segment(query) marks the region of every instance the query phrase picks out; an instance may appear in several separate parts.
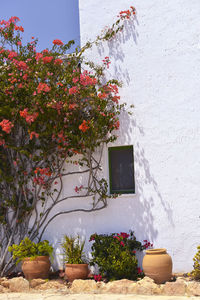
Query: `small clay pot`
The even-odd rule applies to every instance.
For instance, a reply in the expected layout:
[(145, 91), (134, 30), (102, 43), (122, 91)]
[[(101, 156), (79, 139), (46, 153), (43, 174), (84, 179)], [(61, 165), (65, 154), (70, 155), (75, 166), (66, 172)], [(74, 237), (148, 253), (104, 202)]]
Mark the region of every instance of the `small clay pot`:
[(50, 266), (51, 266), (49, 258), (49, 256), (38, 256), (35, 258), (34, 259), (29, 257), (24, 259), (22, 263), (22, 270), (27, 280), (37, 279), (38, 278), (47, 279), (49, 275)]
[(69, 282), (71, 282), (76, 279), (87, 279), (89, 273), (88, 264), (66, 264), (65, 267), (66, 265), (65, 271), (66, 277)]
[(172, 260), (170, 256), (164, 248), (160, 248), (162, 249), (154, 249), (146, 250), (146, 254), (143, 259), (143, 265), (142, 263), (144, 274), (147, 276), (151, 278), (156, 282), (154, 283), (160, 284), (170, 280), (172, 276)]

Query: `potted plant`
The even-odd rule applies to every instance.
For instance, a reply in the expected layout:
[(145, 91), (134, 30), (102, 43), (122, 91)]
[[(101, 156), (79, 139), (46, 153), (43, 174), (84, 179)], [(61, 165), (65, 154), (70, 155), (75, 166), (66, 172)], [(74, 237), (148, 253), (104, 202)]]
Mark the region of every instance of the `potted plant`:
[(49, 243), (49, 241), (45, 240), (38, 243), (33, 243), (30, 239), (26, 237), (21, 241), (19, 245), (15, 244), (14, 244), (8, 248), (9, 252), (12, 252), (13, 259), (15, 259), (17, 264), (22, 261), (22, 270), (27, 280), (31, 280), (33, 279), (40, 278), (44, 279), (48, 278), (50, 267), (51, 265), (49, 257), (51, 257), (52, 259), (53, 248)]
[(85, 279), (88, 277), (89, 269), (88, 271), (88, 266), (85, 254), (83, 250), (84, 249), (85, 241), (81, 241), (80, 236), (73, 237), (71, 236), (64, 235), (64, 240), (61, 245), (63, 249), (63, 253), (65, 265), (65, 274), (67, 278), (68, 281), (71, 282), (76, 279)]
[(117, 280), (124, 279), (135, 280), (144, 276), (143, 272), (138, 265), (138, 261), (136, 255), (136, 251), (141, 251), (147, 248), (152, 245), (146, 240), (144, 246), (141, 242), (137, 241), (133, 231), (130, 231), (130, 233), (122, 232), (118, 233), (104, 234), (100, 234), (94, 233), (90, 238), (92, 252), (91, 251), (92, 258), (89, 265), (93, 266), (97, 265), (99, 270), (100, 275), (108, 280)]

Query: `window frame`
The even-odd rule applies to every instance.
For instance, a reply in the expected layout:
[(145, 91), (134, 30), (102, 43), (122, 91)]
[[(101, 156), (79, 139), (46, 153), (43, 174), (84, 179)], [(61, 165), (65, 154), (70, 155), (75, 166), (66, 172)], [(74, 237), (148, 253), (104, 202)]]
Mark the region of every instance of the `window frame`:
[[(110, 194), (120, 194), (118, 195), (125, 194), (135, 194), (135, 179), (134, 162), (134, 149), (133, 145), (127, 145), (125, 146), (118, 146), (108, 147), (108, 156), (109, 174), (109, 190)], [(114, 151), (120, 150), (121, 149), (131, 149), (132, 153), (133, 165), (133, 188), (131, 189), (115, 190), (114, 191), (112, 187), (112, 183), (111, 160), (111, 153)]]

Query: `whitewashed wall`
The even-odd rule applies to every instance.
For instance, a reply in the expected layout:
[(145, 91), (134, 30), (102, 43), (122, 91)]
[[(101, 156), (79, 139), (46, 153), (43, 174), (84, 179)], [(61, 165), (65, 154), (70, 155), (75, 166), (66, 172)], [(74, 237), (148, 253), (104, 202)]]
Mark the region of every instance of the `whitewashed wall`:
[[(118, 141), (114, 145), (134, 145), (136, 193), (122, 196), (109, 202), (109, 207), (98, 213), (86, 214), (80, 213), (60, 217), (51, 223), (45, 234), (45, 238), (50, 239), (59, 250), (59, 242), (64, 233), (79, 233), (88, 238), (93, 232), (104, 233), (133, 230), (139, 240), (148, 239), (154, 243), (154, 247), (166, 247), (172, 257), (174, 265), (174, 271), (187, 271), (191, 270), (196, 247), (200, 242), (200, 110), (200, 0), (137, 0), (133, 2), (129, 0), (79, 0), (81, 40), (82, 46), (89, 39), (93, 39), (107, 25), (112, 24), (118, 12), (134, 5), (137, 10), (136, 20), (126, 25), (123, 34), (113, 41), (105, 44), (89, 53), (90, 58), (97, 62), (101, 61), (105, 56), (109, 56), (112, 62), (107, 74), (108, 78), (113, 77), (123, 81), (124, 85), (120, 92), (122, 101), (135, 105), (133, 117), (129, 118), (125, 114), (121, 119), (121, 128)], [(68, 205), (72, 207), (87, 207), (87, 200), (72, 200)], [(104, 152), (104, 177), (108, 178), (107, 150)], [(72, 179), (70, 187), (74, 189), (74, 183)], [(66, 184), (66, 190), (70, 186)]]

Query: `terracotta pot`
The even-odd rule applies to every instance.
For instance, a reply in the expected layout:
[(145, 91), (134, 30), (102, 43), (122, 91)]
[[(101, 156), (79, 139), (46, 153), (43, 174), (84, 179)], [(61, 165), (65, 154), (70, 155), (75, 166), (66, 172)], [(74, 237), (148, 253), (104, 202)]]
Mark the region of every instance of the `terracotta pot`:
[(49, 256), (39, 256), (33, 259), (29, 257), (24, 259), (22, 263), (22, 270), (27, 280), (30, 280), (38, 278), (47, 279), (49, 275), (50, 266), (51, 266), (49, 258)]
[(143, 259), (143, 270), (146, 276), (147, 276), (151, 278), (156, 282), (154, 283), (160, 284), (170, 280), (172, 276), (172, 260), (170, 256), (164, 248), (160, 248), (162, 249), (154, 249), (146, 250), (146, 254)]
[(66, 264), (65, 273), (67, 278), (69, 282), (71, 282), (76, 279), (87, 279), (89, 272), (88, 268), (88, 264)]

